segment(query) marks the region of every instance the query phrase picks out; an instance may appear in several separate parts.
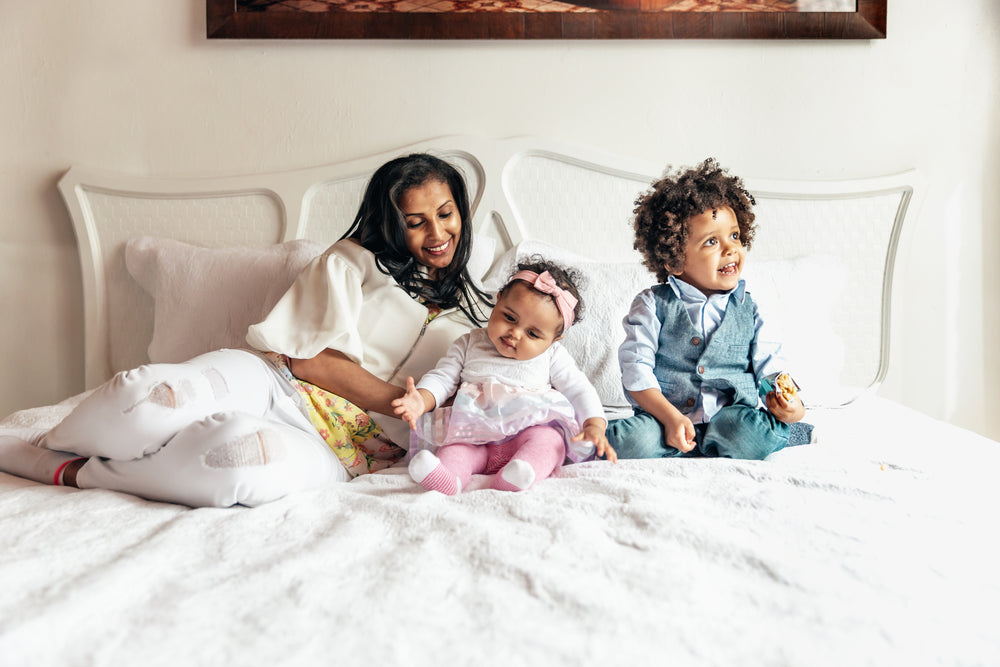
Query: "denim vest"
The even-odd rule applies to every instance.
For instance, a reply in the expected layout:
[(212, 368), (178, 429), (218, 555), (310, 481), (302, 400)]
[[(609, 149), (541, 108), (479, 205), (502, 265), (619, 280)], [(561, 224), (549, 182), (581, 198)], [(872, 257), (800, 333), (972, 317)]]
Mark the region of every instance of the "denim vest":
[(721, 394), (723, 404), (730, 405), (740, 403), (755, 408), (758, 404), (758, 394), (751, 356), (751, 344), (755, 336), (754, 315), (754, 303), (748, 293), (741, 304), (733, 294), (728, 301), (724, 317), (708, 343), (701, 338), (701, 333), (692, 323), (684, 305), (667, 283), (652, 288), (656, 301), (656, 316), (661, 323), (654, 372), (664, 396), (684, 414), (690, 413), (696, 405), (703, 385), (711, 387)]

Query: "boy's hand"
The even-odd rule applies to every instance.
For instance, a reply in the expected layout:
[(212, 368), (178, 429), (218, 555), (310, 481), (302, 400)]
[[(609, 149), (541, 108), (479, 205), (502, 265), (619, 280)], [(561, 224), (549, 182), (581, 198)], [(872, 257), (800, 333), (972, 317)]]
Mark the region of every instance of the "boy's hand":
[(607, 421), (593, 417), (586, 420), (583, 425), (581, 432), (571, 438), (572, 441), (576, 442), (584, 440), (589, 441), (594, 443), (596, 447), (596, 453), (598, 458), (603, 457), (615, 464), (618, 459), (617, 454), (607, 439), (606, 434)]
[(686, 453), (692, 451), (695, 446), (695, 428), (689, 417), (679, 413), (671, 416), (663, 422), (664, 428), (664, 438), (667, 445), (675, 448), (682, 452)]
[(805, 415), (805, 408), (797, 393), (790, 398), (786, 398), (784, 394), (780, 391), (771, 391), (765, 397), (765, 403), (767, 408), (775, 418), (784, 423), (789, 424), (800, 421)]
[(406, 391), (403, 396), (392, 401), (392, 405), (395, 413), (401, 419), (407, 422), (410, 426), (411, 430), (415, 430), (416, 421), (426, 410), (424, 398), (416, 388), (412, 377), (407, 377)]

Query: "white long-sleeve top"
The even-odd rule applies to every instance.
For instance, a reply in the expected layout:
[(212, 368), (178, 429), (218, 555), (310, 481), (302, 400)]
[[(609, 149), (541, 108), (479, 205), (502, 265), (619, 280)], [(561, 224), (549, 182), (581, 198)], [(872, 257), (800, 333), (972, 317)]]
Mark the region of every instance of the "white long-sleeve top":
[(485, 329), (475, 329), (458, 338), (434, 368), (421, 378), (416, 387), (430, 391), (439, 406), (455, 392), (462, 383), (496, 382), (530, 390), (555, 389), (569, 401), (580, 424), (592, 417), (605, 418), (603, 408), (596, 390), (563, 346), (557, 340), (541, 355), (529, 360), (517, 360), (504, 357), (497, 352)]

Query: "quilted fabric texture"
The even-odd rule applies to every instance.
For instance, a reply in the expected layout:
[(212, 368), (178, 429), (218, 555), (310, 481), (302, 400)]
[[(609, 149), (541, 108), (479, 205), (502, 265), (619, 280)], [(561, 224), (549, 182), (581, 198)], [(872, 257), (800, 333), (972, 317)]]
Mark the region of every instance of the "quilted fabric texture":
[[(249, 247), (204, 248), (169, 239), (141, 236), (129, 240), (126, 244), (125, 255), (128, 272), (155, 300), (154, 329), (148, 351), (150, 362), (176, 363), (219, 348), (246, 348), (245, 335), (249, 325), (261, 321), (290, 286), (303, 267), (326, 249), (325, 245), (308, 240), (296, 240), (259, 248)], [(484, 274), (492, 259), (495, 243), (491, 238), (476, 238), (468, 265), (470, 274), (477, 280)]]
[(222, 348), (246, 348), (245, 335), (249, 325), (261, 320), (288, 288), (304, 265), (324, 251), (325, 246), (306, 240), (297, 240), (260, 248), (239, 247), (219, 248), (203, 248), (168, 239), (148, 237), (131, 238), (126, 245), (126, 263), (129, 273), (155, 299), (154, 332), (148, 349), (150, 361), (170, 363), (181, 362), (203, 353)]

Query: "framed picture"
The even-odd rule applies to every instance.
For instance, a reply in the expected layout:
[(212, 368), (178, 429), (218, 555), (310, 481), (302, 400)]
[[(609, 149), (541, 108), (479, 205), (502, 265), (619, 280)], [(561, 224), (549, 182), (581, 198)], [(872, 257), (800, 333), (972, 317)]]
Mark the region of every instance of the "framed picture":
[(208, 38), (215, 39), (881, 39), (886, 37), (886, 0), (206, 0)]

